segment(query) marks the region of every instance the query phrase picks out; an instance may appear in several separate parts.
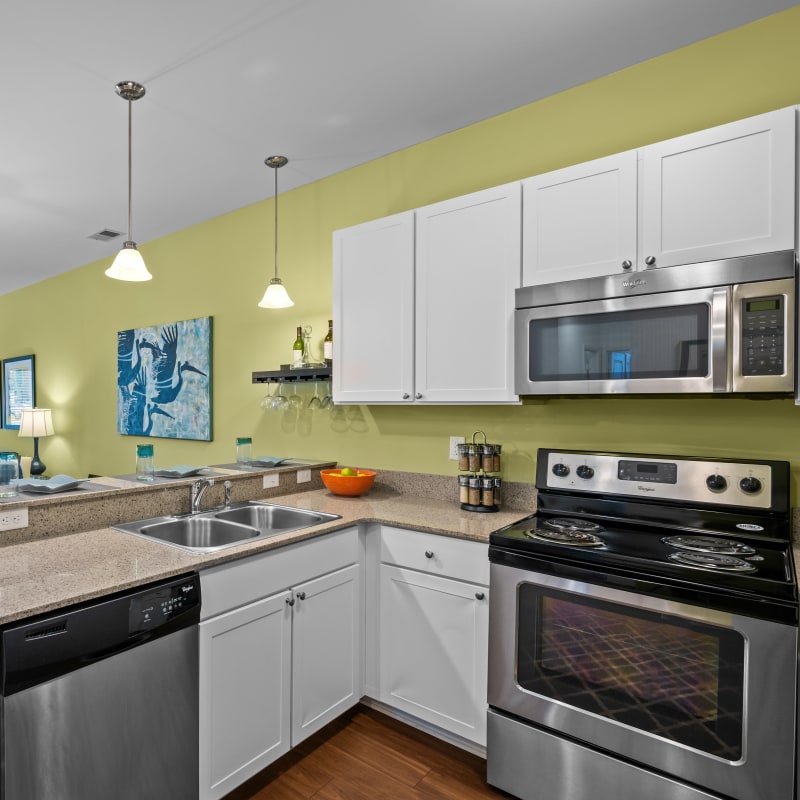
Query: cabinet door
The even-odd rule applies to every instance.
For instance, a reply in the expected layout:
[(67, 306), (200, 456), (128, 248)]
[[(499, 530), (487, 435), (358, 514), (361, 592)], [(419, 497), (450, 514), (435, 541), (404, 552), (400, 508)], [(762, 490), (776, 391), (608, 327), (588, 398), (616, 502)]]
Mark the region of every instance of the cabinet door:
[(292, 746), (296, 745), (359, 701), (361, 681), (361, 642), (362, 638), (360, 572), (359, 565), (354, 565), (296, 587), (293, 626)]
[(521, 189), (519, 183), (513, 183), (418, 209), (416, 213), (417, 229), (415, 281), (415, 398), (420, 403), (505, 403), (519, 400), (513, 392), (513, 332), (514, 290), (521, 285)]
[(488, 613), (488, 590), (484, 587), (383, 564), (381, 569), (380, 626), (380, 700), (387, 704), (484, 746), (487, 702)]
[(787, 108), (644, 147), (640, 152), (642, 181), (641, 202), (642, 234), (638, 258), (648, 266), (663, 267), (794, 248), (795, 190), (795, 108)]
[(635, 150), (621, 153), (536, 176), (523, 181), (523, 285), (528, 286), (611, 274), (633, 268), (636, 262), (637, 212), (637, 155)]
[(333, 309), (335, 329), (334, 342), (333, 396), (336, 403), (394, 403), (413, 402), (413, 293), (414, 215), (411, 211), (333, 232)]
[(200, 784), (202, 799), (220, 798), (290, 749), (291, 610), (287, 603), (291, 593), (283, 592), (200, 623), (199, 627), (200, 671)]

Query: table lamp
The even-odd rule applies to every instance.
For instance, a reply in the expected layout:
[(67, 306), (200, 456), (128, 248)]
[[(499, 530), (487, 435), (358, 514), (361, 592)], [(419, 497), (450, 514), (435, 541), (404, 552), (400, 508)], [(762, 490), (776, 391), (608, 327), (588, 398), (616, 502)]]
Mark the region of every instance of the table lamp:
[(39, 458), (38, 449), (38, 441), (40, 437), (54, 435), (51, 408), (31, 408), (22, 410), (19, 432), (19, 437), (32, 437), (34, 441), (34, 452), (30, 470), (32, 477), (38, 477), (45, 472), (46, 466)]

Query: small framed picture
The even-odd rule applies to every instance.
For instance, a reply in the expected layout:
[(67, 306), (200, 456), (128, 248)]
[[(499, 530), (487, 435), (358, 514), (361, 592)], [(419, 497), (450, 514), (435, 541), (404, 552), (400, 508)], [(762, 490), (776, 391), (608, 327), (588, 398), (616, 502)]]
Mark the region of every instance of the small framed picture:
[(3, 360), (2, 427), (10, 429), (20, 429), (21, 411), (25, 408), (33, 408), (35, 404), (35, 388), (34, 355), (29, 355)]

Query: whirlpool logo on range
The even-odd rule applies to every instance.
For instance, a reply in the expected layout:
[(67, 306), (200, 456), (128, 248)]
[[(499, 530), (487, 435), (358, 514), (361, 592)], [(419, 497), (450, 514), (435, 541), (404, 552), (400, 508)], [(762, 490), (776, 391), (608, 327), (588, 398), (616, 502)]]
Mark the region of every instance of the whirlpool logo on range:
[(655, 486), (641, 485), (641, 484), (636, 486), (639, 491), (646, 492), (655, 492), (656, 490)]

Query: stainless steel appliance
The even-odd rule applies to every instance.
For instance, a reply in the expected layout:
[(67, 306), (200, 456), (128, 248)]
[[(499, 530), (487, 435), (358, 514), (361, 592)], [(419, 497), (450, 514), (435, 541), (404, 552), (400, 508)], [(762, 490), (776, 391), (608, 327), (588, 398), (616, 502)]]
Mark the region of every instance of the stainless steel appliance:
[(646, 797), (650, 800), (787, 800), (794, 797), (798, 638), (798, 598), (791, 552), (788, 463), (540, 450), (537, 459), (537, 512), (521, 522), (494, 533), (490, 539), (489, 707), (487, 755), (489, 783), (527, 800)]
[(0, 759), (1, 769), (0, 796), (5, 800), (162, 800), (169, 798), (197, 798), (199, 789), (198, 700), (198, 627), (201, 584), (194, 573), (4, 627), (2, 631), (2, 695), (0, 699)]
[(519, 395), (560, 394), (760, 392), (791, 393), (795, 388), (795, 252), (783, 252), (516, 289), (515, 334), (515, 390)]

